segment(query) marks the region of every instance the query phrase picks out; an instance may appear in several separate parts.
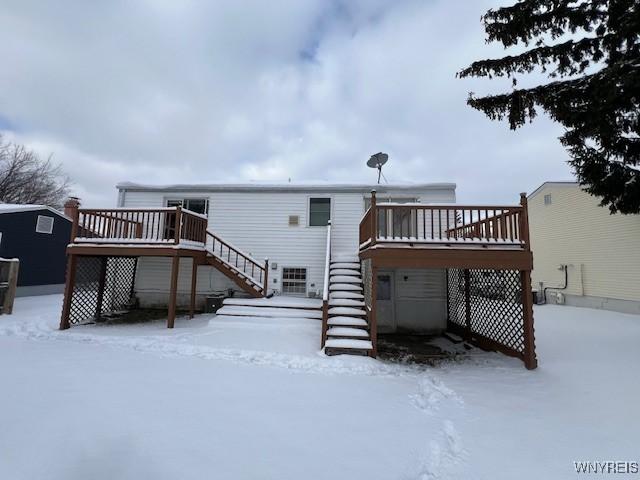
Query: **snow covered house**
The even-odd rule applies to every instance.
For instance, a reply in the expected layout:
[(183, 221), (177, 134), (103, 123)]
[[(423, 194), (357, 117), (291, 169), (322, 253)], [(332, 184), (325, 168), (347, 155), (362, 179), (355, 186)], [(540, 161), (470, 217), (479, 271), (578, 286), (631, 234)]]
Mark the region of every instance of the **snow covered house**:
[(540, 294), (540, 301), (611, 310), (627, 313), (640, 314), (640, 215), (610, 214), (608, 208), (599, 206), (599, 200), (581, 189), (576, 182), (546, 182), (529, 195), (531, 242), (535, 257), (532, 279)]
[(72, 224), (71, 219), (60, 212), (45, 205), (21, 204), (0, 204), (0, 258), (17, 258), (20, 262), (16, 296), (41, 295), (63, 292), (65, 279), (66, 248), (69, 241)]
[[(61, 328), (91, 320), (109, 312), (134, 306), (168, 308), (168, 326), (173, 327), (177, 309), (199, 310), (210, 293), (235, 289), (234, 302), (250, 314), (262, 303), (237, 297), (272, 297), (277, 299), (262, 304), (304, 308), (323, 322), (320, 343), (328, 353), (357, 353), (375, 356), (378, 332), (440, 333), (447, 329), (483, 346), (522, 358), (530, 369), (535, 367), (530, 279), (532, 260), (527, 238), (526, 203), (508, 206), (462, 206), (455, 204), (455, 184), (445, 183), (397, 185), (281, 184), (147, 185), (120, 183), (117, 209), (79, 209), (74, 216), (74, 230), (68, 252), (68, 276)], [(303, 297), (311, 300), (290, 300)]]

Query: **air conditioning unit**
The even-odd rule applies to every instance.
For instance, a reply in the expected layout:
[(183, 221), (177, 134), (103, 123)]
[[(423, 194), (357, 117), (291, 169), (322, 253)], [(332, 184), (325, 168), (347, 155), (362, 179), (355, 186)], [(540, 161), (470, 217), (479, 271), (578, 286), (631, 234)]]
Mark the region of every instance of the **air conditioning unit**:
[(564, 305), (565, 303), (565, 296), (563, 293), (559, 292), (557, 292), (556, 295), (556, 303), (559, 305)]

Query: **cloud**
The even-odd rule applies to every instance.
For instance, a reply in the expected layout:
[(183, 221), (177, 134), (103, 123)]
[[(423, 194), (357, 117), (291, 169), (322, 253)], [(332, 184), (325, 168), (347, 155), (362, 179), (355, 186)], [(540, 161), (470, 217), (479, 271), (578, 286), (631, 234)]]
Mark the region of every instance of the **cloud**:
[(466, 106), (465, 99), (470, 89), (480, 94), (509, 88), (505, 81), (457, 80), (454, 73), (475, 59), (502, 54), (498, 47), (485, 45), (479, 15), (496, 4), (490, 1), (447, 2), (442, 0), (350, 1), (159, 2), (153, 1), (94, 3), (67, 0), (53, 3), (9, 2), (0, 13), (0, 55), (6, 64), (0, 77), (0, 130), (63, 163), (86, 205), (106, 206), (115, 204), (115, 183), (123, 179), (148, 183), (267, 180), (374, 181), (374, 174), (363, 165), (369, 155), (382, 149), (392, 156), (385, 174), (390, 181), (457, 181), (459, 200), (466, 202), (514, 202), (519, 191), (530, 190), (546, 179), (568, 179), (567, 156), (556, 139), (562, 130), (544, 118), (515, 132)]

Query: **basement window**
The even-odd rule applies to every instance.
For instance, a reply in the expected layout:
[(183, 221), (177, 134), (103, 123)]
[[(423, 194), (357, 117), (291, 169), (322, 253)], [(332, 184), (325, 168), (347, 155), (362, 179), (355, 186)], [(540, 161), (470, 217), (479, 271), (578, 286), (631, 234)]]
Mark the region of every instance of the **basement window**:
[(284, 267), (282, 274), (282, 293), (286, 295), (300, 295), (305, 296), (307, 292), (307, 272), (306, 268), (294, 268)]
[(309, 226), (327, 226), (330, 219), (331, 205), (331, 198), (309, 198)]
[(46, 234), (52, 234), (54, 222), (54, 218), (49, 216), (38, 215), (37, 219), (36, 228), (36, 232)]

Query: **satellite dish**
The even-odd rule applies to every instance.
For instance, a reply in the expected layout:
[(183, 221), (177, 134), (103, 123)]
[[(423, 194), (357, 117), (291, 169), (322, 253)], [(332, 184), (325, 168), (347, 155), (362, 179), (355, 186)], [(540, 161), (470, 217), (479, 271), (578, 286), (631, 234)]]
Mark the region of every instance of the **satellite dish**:
[(367, 162), (367, 166), (371, 168), (376, 168), (378, 171), (378, 184), (380, 184), (380, 179), (382, 175), (382, 167), (388, 160), (388, 154), (380, 152), (371, 156)]

